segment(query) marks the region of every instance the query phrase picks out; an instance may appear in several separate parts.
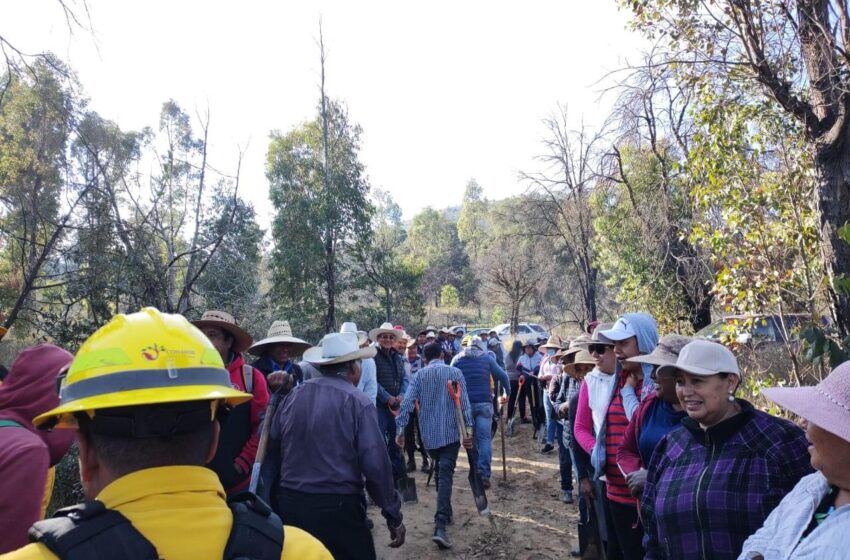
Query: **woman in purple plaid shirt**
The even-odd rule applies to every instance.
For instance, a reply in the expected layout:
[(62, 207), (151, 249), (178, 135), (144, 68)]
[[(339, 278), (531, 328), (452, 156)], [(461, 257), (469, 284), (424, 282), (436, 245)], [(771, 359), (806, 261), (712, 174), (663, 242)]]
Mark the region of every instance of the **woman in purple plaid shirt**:
[(801, 478), (812, 471), (807, 451), (808, 445), (803, 430), (791, 423), (756, 410), (749, 402), (733, 397), (742, 377), (735, 356), (724, 346), (704, 340), (696, 340), (684, 346), (675, 365), (661, 366), (656, 373), (660, 377), (671, 375), (675, 377), (677, 395), (688, 416), (682, 420), (682, 426), (663, 437), (654, 451), (648, 469), (646, 485), (641, 503), (641, 513), (645, 528), (646, 559), (676, 559), (725, 560), (738, 558), (746, 539), (761, 526), (770, 513)]

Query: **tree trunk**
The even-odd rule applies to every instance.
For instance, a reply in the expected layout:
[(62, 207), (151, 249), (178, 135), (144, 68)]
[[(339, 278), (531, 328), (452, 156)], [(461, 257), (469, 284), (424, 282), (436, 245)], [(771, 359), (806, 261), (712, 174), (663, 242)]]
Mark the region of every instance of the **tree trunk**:
[(821, 226), (820, 230), (823, 259), (826, 273), (829, 279), (829, 293), (833, 320), (843, 336), (850, 334), (850, 291), (847, 284), (850, 279), (850, 245), (839, 235), (839, 229), (850, 223), (850, 154), (847, 149), (850, 144), (848, 130), (844, 130), (844, 141), (832, 149), (818, 149), (815, 158), (815, 165), (818, 176), (818, 209)]
[(391, 318), (392, 316), (392, 297), (390, 288), (384, 287), (385, 293), (385, 322), (392, 322)]
[(325, 280), (326, 286), (327, 308), (325, 319), (325, 333), (335, 332), (335, 257), (332, 242), (326, 242), (325, 247), (326, 271), (326, 276)]

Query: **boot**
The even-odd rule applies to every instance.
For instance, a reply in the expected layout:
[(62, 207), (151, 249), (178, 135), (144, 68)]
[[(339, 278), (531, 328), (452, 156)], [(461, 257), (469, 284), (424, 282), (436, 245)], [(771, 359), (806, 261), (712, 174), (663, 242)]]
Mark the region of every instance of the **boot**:
[(444, 527), (436, 527), (432, 539), (432, 541), (436, 543), (440, 549), (449, 549), (452, 547), (451, 543), (448, 538), (446, 530)]
[(423, 457), (422, 461), (421, 472), (427, 475), (430, 471), (428, 458), (427, 457)]

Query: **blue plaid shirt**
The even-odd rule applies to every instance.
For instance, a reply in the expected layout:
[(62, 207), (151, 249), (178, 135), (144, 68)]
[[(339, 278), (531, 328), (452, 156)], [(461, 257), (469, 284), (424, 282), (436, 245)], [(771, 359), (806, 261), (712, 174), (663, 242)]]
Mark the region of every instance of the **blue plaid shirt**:
[(445, 364), (438, 359), (420, 369), (409, 384), (403, 399), (401, 410), (396, 420), (398, 433), (402, 433), (409, 420), (411, 412), (415, 411), (415, 401), (419, 401), (420, 405), (419, 422), (422, 439), (426, 449), (437, 449), (460, 441), (458, 431), (454, 403), (448, 391), (448, 381), (453, 380), (458, 382), (461, 392), (461, 406), (466, 425), (472, 426), (471, 408), (463, 375), (460, 369)]

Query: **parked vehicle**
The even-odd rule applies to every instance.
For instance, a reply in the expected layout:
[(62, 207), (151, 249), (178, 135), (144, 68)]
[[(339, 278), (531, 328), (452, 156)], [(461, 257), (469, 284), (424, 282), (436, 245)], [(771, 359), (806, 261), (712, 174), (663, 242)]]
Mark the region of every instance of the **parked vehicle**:
[(529, 341), (538, 342), (545, 342), (551, 335), (541, 326), (537, 324), (527, 323), (523, 322), (518, 324), (518, 331), (515, 337), (511, 335), (509, 323), (498, 325), (494, 328), (501, 339), (505, 344), (509, 348), (508, 341), (519, 340), (524, 344)]

